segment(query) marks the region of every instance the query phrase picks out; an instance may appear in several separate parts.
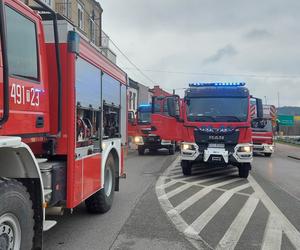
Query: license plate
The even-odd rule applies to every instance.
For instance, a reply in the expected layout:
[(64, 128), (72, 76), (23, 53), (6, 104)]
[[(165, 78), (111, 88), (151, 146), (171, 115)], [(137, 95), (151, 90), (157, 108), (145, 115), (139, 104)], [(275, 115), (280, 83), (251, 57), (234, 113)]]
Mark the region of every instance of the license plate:
[(222, 160), (220, 156), (212, 156), (212, 161), (216, 161), (220, 162)]
[(208, 147), (215, 148), (225, 148), (225, 145), (223, 144), (214, 143), (210, 143), (208, 146)]

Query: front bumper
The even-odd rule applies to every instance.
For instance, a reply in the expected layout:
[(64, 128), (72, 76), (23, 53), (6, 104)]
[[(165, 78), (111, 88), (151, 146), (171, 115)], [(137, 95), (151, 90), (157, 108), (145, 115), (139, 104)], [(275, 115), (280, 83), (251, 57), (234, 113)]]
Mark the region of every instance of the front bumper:
[[(231, 151), (223, 147), (214, 147), (208, 146), (205, 148), (199, 149), (199, 146), (195, 143), (191, 143), (183, 142), (183, 144), (188, 144), (192, 146), (188, 148), (190, 149), (185, 149), (181, 148), (181, 156), (182, 160), (193, 161), (197, 161), (209, 163), (235, 164), (240, 163), (252, 163), (253, 157), (252, 144), (237, 144)], [(241, 152), (238, 150), (242, 147), (250, 147), (252, 151), (248, 152)]]
[(256, 153), (274, 153), (275, 145), (273, 144), (254, 144), (253, 147), (253, 152)]
[(151, 149), (169, 148), (173, 145), (172, 141), (168, 140), (160, 139), (160, 137), (155, 135), (151, 135), (146, 137), (145, 136), (141, 137), (141, 139), (136, 144), (140, 147)]

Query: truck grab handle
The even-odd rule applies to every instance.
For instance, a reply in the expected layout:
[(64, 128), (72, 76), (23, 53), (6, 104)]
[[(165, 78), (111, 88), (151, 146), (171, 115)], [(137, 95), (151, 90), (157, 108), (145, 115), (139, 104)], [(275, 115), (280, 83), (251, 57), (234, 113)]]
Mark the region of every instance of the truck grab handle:
[(0, 120), (0, 126), (7, 122), (9, 117), (9, 71), (7, 53), (6, 31), (5, 24), (4, 4), (3, 1), (0, 1), (0, 23), (1, 21), (0, 28), (1, 40), (2, 54), (3, 74), (3, 114)]

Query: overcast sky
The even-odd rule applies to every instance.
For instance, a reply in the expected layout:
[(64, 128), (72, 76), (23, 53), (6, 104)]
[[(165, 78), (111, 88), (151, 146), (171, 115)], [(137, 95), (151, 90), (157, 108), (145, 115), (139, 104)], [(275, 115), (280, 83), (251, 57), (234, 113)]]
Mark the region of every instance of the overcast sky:
[(280, 92), (280, 105), (300, 106), (300, 0), (294, 0), (205, 0), (99, 0), (103, 10), (103, 29), (127, 56), (148, 76), (154, 81), (152, 82), (136, 70), (118, 53), (118, 65), (125, 70), (131, 78), (151, 87), (153, 82), (170, 91), (175, 88), (177, 93), (183, 94), (183, 89), (191, 82), (246, 82), (252, 94), (267, 100), (268, 104), (278, 104), (277, 93)]

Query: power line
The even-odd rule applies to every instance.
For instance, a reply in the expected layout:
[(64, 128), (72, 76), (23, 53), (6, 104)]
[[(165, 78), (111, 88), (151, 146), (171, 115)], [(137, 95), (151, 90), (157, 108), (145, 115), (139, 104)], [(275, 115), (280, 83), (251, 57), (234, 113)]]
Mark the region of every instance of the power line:
[[(153, 84), (155, 84), (155, 82), (140, 69), (139, 68), (135, 63), (133, 63), (131, 59), (129, 59), (127, 55), (121, 51), (121, 50), (116, 44), (109, 36), (108, 38), (110, 41), (121, 54), (122, 54), (124, 58), (126, 58), (129, 63), (134, 66), (135, 69), (139, 72), (147, 79)], [(128, 69), (130, 69), (129, 67)]]
[[(240, 76), (244, 77), (261, 78), (300, 78), (300, 75), (263, 75), (253, 74), (235, 73), (227, 73), (229, 74), (221, 73), (217, 73), (199, 72), (193, 72), (175, 71), (164, 70), (146, 69), (141, 69), (146, 72), (161, 73), (174, 74), (193, 75), (198, 75), (217, 76)], [(133, 70), (133, 68), (124, 68), (126, 71), (126, 69), (130, 70), (129, 69)]]
[[(115, 47), (120, 53), (134, 68), (136, 70), (144, 77), (148, 80), (153, 84), (155, 84), (155, 81), (153, 80), (147, 75), (125, 54), (116, 44), (108, 35), (107, 37), (108, 39)], [(102, 32), (102, 30), (99, 24), (93, 21), (96, 21), (92, 19), (91, 16), (90, 12), (86, 10), (85, 6), (82, 6), (82, 5), (79, 0), (76, 0), (81, 6), (83, 10), (87, 15), (89, 20), (92, 20), (95, 26), (96, 25), (98, 27), (100, 32)]]

